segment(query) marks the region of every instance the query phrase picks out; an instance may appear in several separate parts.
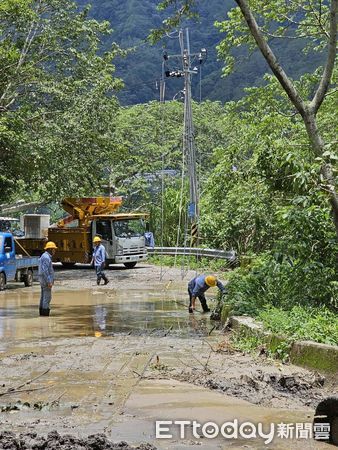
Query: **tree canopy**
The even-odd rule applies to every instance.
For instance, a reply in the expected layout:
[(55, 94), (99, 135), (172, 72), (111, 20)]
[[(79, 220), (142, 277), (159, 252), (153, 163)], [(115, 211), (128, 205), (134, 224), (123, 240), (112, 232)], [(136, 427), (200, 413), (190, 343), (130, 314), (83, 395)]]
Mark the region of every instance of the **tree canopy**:
[[(231, 71), (234, 59), (231, 53), (234, 47), (246, 45), (250, 47), (258, 47), (272, 71), (290, 100), (290, 105), (302, 118), (311, 147), (313, 158), (319, 158), (321, 162), (317, 183), (327, 194), (332, 207), (333, 220), (338, 238), (338, 196), (336, 186), (336, 155), (325, 148), (332, 143), (323, 141), (321, 130), (318, 128), (317, 113), (323, 102), (332, 81), (336, 55), (338, 0), (313, 2), (312, 0), (299, 0), (292, 2), (286, 2), (279, 0), (267, 3), (261, 0), (235, 0), (238, 6), (229, 12), (227, 20), (219, 24), (222, 30), (226, 32), (226, 36), (219, 47), (220, 54), (228, 64), (226, 71)], [(297, 38), (305, 38), (308, 43), (307, 47), (325, 52), (324, 66), (317, 69), (315, 73), (311, 91), (307, 91), (305, 96), (298, 90), (295, 82), (288, 76), (275, 53), (269, 43), (269, 39), (282, 37), (290, 39)], [(173, 15), (165, 22), (163, 27), (152, 34), (155, 39), (173, 27), (178, 25), (184, 16), (190, 17), (196, 14), (194, 8), (203, 3), (203, 0), (188, 0), (182, 1), (166, 0), (160, 3), (160, 8), (167, 8), (174, 3), (175, 7)]]
[(112, 123), (118, 107), (116, 95), (122, 84), (114, 75), (113, 59), (120, 53), (117, 46), (104, 53), (100, 52), (102, 36), (111, 32), (108, 23), (88, 19), (86, 10), (79, 12), (76, 5), (65, 0), (4, 0), (0, 6), (0, 100), (0, 196), (2, 201), (7, 201), (14, 196), (27, 196), (31, 198), (56, 199), (67, 194), (84, 194), (89, 191), (99, 190), (102, 185), (103, 172), (113, 156)]

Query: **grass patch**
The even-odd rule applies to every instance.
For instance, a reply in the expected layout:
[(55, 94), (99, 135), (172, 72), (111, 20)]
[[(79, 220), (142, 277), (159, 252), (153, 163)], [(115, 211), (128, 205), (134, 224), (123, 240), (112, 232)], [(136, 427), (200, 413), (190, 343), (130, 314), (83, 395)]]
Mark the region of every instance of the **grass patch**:
[(256, 353), (260, 348), (264, 348), (267, 355), (276, 358), (286, 363), (289, 359), (289, 354), (293, 341), (299, 340), (303, 340), (332, 345), (338, 345), (338, 316), (325, 307), (316, 308), (310, 307), (294, 306), (291, 310), (287, 311), (274, 307), (270, 306), (259, 312), (257, 316), (257, 320), (262, 321), (265, 331), (273, 333), (269, 338), (264, 335), (263, 331), (252, 334), (243, 328), (234, 333), (231, 339), (235, 348), (242, 351), (252, 353)]
[(287, 311), (274, 307), (270, 306), (259, 312), (258, 319), (262, 321), (265, 329), (277, 334), (286, 336), (293, 340), (311, 340), (320, 343), (338, 345), (338, 316), (325, 307), (318, 307), (320, 308), (310, 307), (294, 306), (291, 310)]

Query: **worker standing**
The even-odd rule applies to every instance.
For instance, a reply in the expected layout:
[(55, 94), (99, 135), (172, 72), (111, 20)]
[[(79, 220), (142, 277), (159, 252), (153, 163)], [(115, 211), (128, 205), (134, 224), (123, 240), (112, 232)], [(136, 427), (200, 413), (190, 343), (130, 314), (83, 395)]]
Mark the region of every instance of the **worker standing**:
[(204, 293), (211, 287), (217, 286), (222, 294), (226, 293), (226, 289), (222, 283), (218, 280), (216, 276), (212, 275), (199, 275), (191, 280), (188, 284), (189, 301), (189, 313), (193, 313), (195, 307), (195, 303), (197, 296), (201, 303), (204, 312), (209, 312), (210, 310), (207, 305), (207, 302)]
[(91, 262), (94, 266), (96, 271), (97, 279), (97, 285), (99, 285), (102, 278), (104, 281), (104, 285), (107, 285), (109, 282), (104, 272), (105, 263), (106, 257), (106, 252), (105, 248), (102, 244), (101, 242), (101, 238), (99, 236), (95, 236), (93, 240), (94, 245), (93, 254)]
[(41, 256), (39, 262), (39, 267), (38, 271), (40, 284), (41, 288), (41, 293), (39, 310), (40, 316), (50, 316), (50, 304), (52, 296), (52, 289), (54, 282), (54, 271), (52, 263), (52, 258), (56, 251), (57, 247), (55, 243), (50, 241), (44, 246), (45, 252)]

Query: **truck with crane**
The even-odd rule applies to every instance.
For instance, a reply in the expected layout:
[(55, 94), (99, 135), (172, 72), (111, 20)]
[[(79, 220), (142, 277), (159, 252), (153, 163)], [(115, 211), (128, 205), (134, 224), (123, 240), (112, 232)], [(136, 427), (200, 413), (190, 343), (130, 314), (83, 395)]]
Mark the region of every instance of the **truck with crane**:
[(54, 241), (58, 248), (53, 258), (53, 262), (60, 262), (66, 267), (71, 268), (77, 263), (89, 263), (91, 260), (93, 247), (92, 243), (94, 236), (100, 236), (106, 251), (108, 264), (122, 264), (127, 268), (132, 268), (139, 262), (147, 260), (147, 252), (144, 235), (145, 229), (145, 224), (148, 214), (144, 213), (117, 213), (118, 208), (122, 205), (122, 197), (95, 197), (91, 198), (66, 198), (60, 203), (69, 216), (60, 220), (54, 225), (49, 227), (44, 238), (31, 238), (26, 236), (17, 240), (24, 249), (31, 255), (41, 255), (46, 241)]

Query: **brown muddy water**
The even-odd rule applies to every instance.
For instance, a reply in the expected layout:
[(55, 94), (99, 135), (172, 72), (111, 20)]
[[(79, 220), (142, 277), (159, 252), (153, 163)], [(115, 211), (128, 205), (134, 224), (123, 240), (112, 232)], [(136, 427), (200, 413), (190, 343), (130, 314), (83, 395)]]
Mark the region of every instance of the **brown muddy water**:
[(72, 290), (56, 288), (53, 293), (51, 308), (51, 315), (48, 320), (38, 317), (39, 292), (35, 287), (34, 291), (26, 289), (11, 290), (3, 293), (0, 299), (0, 337), (8, 340), (53, 337), (95, 336), (99, 333), (103, 336), (110, 336), (116, 333), (139, 333), (144, 332), (158, 334), (174, 333), (180, 337), (207, 335), (213, 324), (205, 314), (197, 312), (193, 316), (189, 316), (184, 305), (185, 300), (179, 292), (161, 293), (152, 290), (142, 291), (130, 289), (125, 289), (118, 291), (114, 289)]
[(245, 380), (244, 376), (255, 373), (278, 373), (288, 376), (296, 374), (306, 375), (305, 371), (293, 366), (283, 366), (278, 362), (256, 360), (249, 355), (227, 350), (214, 351), (223, 347), (224, 336), (215, 330), (208, 314), (188, 315), (186, 283), (195, 273), (188, 273), (184, 280), (180, 279), (178, 270), (168, 269), (165, 277), (160, 277), (159, 268), (143, 265), (137, 271), (109, 271), (110, 285), (96, 287), (93, 272), (87, 269), (57, 272), (57, 281), (53, 294), (50, 317), (38, 317), (39, 287), (36, 283), (30, 289), (14, 284), (0, 294), (0, 432), (9, 430), (15, 433), (33, 431), (44, 436), (53, 430), (81, 437), (94, 433), (104, 433), (114, 442), (123, 440), (135, 445), (146, 441), (161, 449), (244, 449), (331, 449), (329, 445), (309, 439), (282, 439), (276, 435), (273, 442), (266, 444), (261, 436), (246, 438), (225, 438), (219, 435), (214, 438), (196, 438), (190, 425), (185, 428), (185, 435), (180, 437), (178, 427), (172, 426), (172, 438), (155, 439), (155, 420), (167, 421), (184, 420), (222, 424), (227, 421), (262, 423), (265, 431), (273, 424), (307, 424), (312, 422), (313, 408), (303, 406), (302, 393), (278, 393), (260, 383), (258, 388), (240, 389), (230, 395), (207, 387), (224, 381)]

